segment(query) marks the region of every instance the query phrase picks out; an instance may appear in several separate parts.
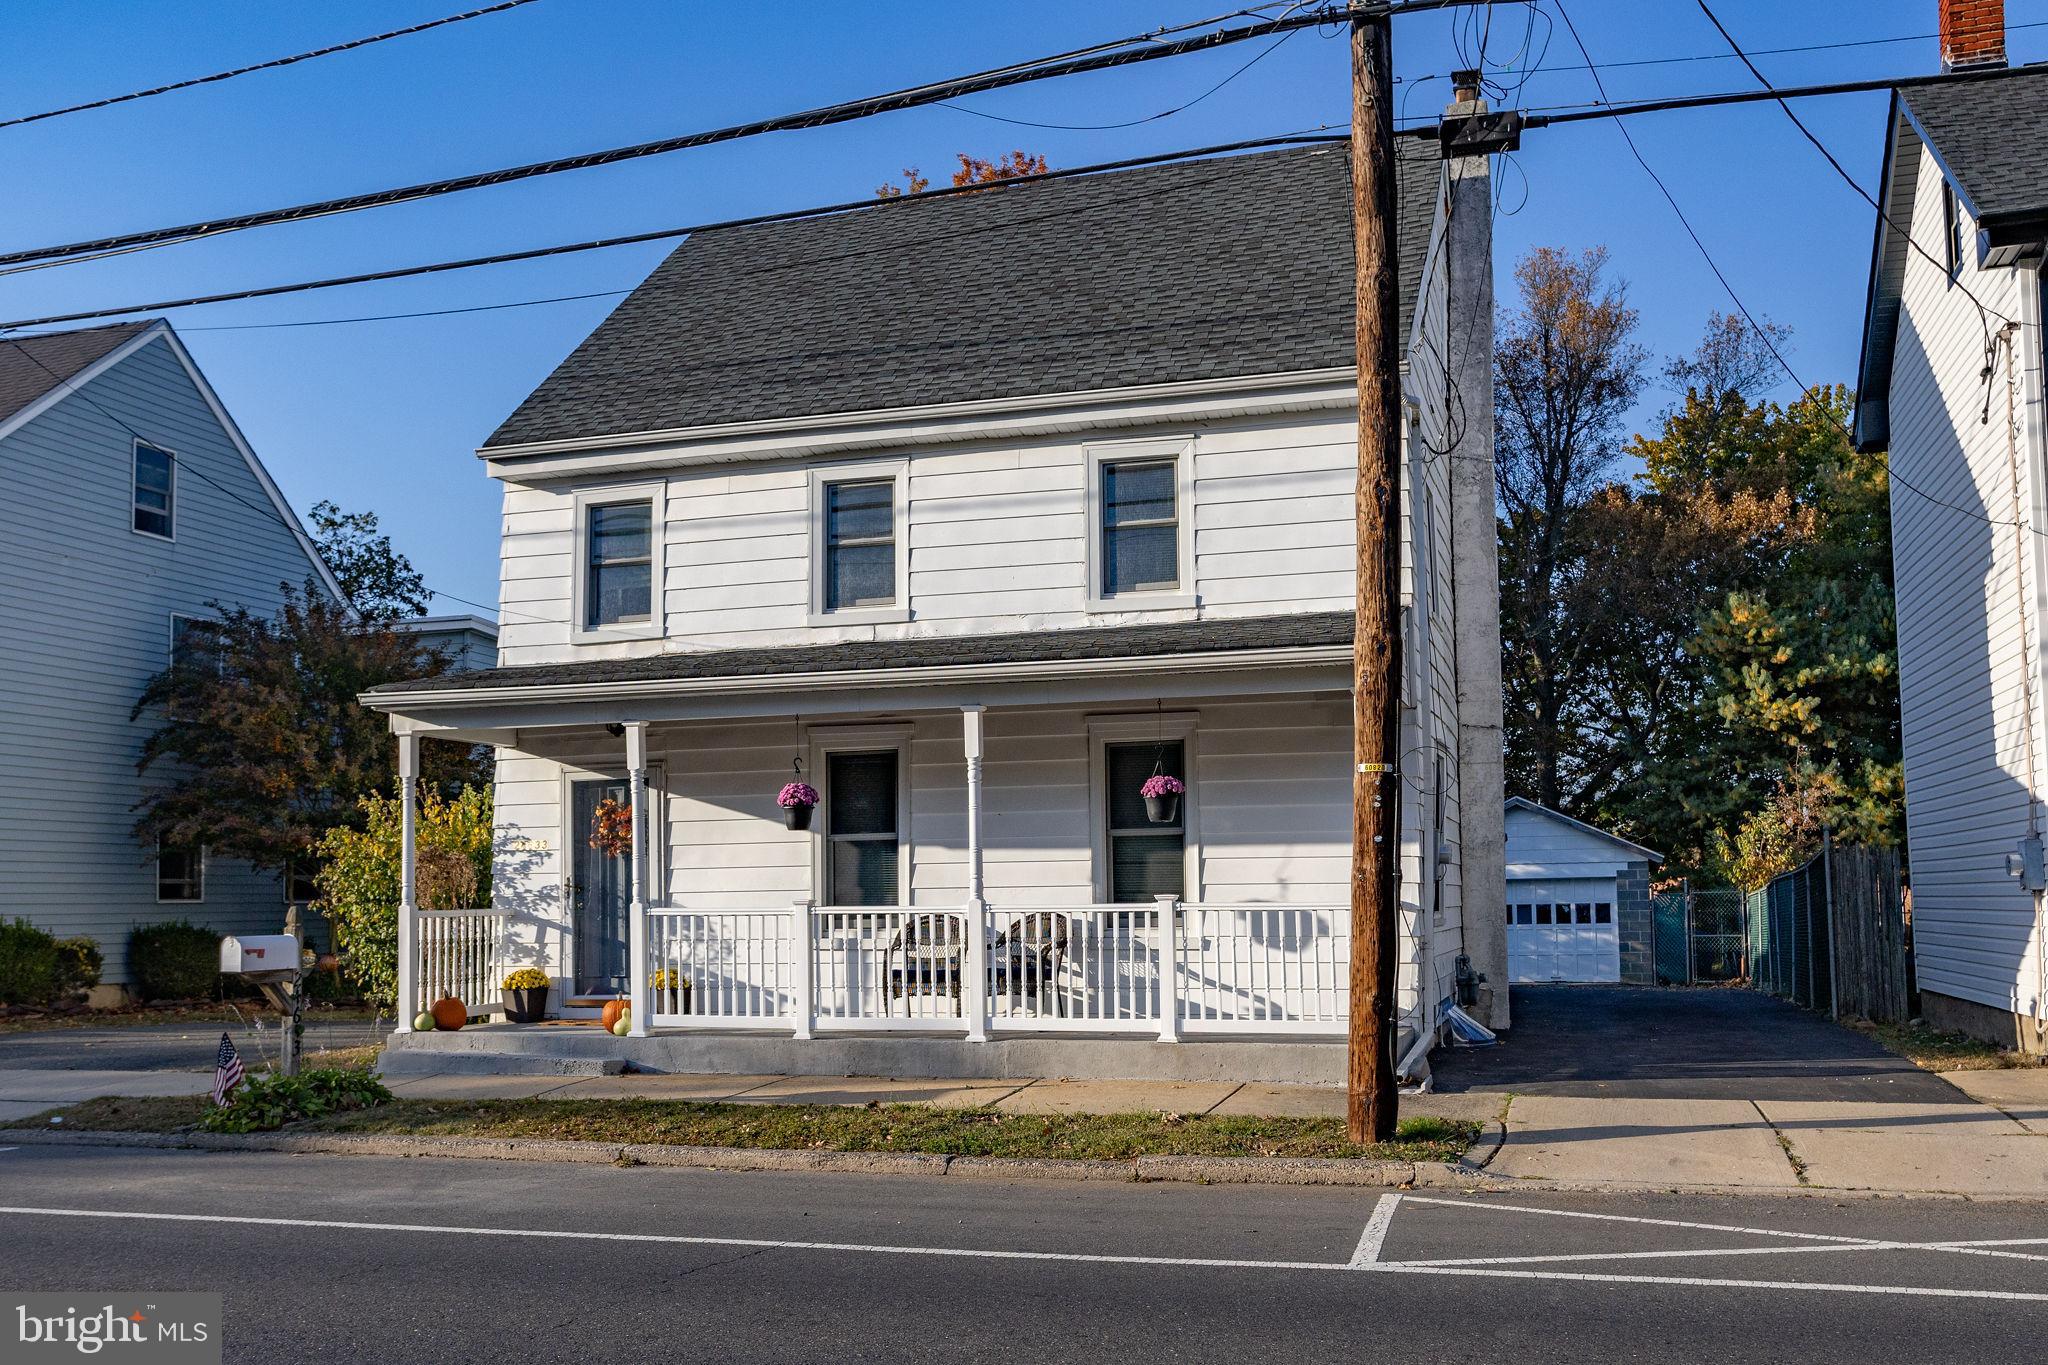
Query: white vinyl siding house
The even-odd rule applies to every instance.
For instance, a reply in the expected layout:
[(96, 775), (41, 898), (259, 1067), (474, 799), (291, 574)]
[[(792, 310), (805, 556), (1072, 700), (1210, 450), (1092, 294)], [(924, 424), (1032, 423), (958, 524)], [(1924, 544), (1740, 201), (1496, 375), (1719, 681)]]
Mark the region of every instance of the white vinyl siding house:
[[(777, 1068), (1083, 1066), (1111, 1076), (1205, 1067), (1333, 1080), (1342, 1072), (1353, 776), (1350, 686), (1356, 460), (1348, 250), (1344, 153), (1315, 149), (1147, 171), (1154, 196), (1114, 193), (1116, 177), (955, 200), (930, 222), (997, 234), (1022, 282), (1000, 330), (955, 318), (934, 346), (985, 365), (967, 393), (954, 365), (921, 358), (916, 328), (896, 340), (902, 364), (838, 398), (807, 392), (794, 357), (814, 356), (822, 384), (845, 383), (838, 346), (878, 347), (896, 315), (861, 272), (862, 327), (839, 339), (828, 277), (777, 287), (753, 264), (866, 244), (862, 273), (953, 279), (919, 219), (863, 211), (792, 234), (710, 234), (679, 249), (482, 451), (504, 488), (502, 667), (464, 681), (430, 680), (371, 692), (407, 745), (469, 736), (498, 744), (499, 866), (490, 917), (504, 926), (507, 960), (537, 963), (563, 983), (562, 1013), (590, 1013), (601, 1003), (575, 981), (584, 937), (613, 921), (578, 911), (609, 871), (590, 852), (578, 794), (621, 779), (645, 781), (644, 858), (628, 918), (637, 1032), (657, 1034), (636, 1065), (709, 1066), (690, 1040), (708, 1031), (796, 1034), (806, 1048), (774, 1057)], [(1449, 498), (1448, 274), (1442, 165), (1431, 147), (1403, 154), (1407, 430), (1400, 491), (1404, 608), (1401, 1021), (1411, 1042), (1434, 1036), (1462, 948)], [(658, 508), (647, 556), (659, 585), (647, 638), (608, 638), (581, 621), (592, 505), (624, 498)], [(1180, 336), (1177, 307), (1234, 333), (1205, 357), (1084, 327), (1095, 297), (1145, 292), (1156, 330)], [(1190, 243), (1234, 234), (1288, 292), (1209, 271)], [(824, 1040), (909, 1030), (965, 1040), (968, 1051), (854, 1055)], [(974, 1046), (1076, 1036), (1132, 1049), (1173, 1038), (1176, 1051), (1019, 1056)], [(582, 376), (648, 369), (628, 416), (589, 409)], [(776, 794), (798, 776), (822, 798), (806, 828), (785, 819)], [(1136, 787), (1155, 773), (1185, 784), (1171, 813), (1149, 812)], [(1200, 300), (1126, 259), (1130, 242), (1157, 249)], [(781, 386), (800, 407), (762, 413), (758, 394)], [(1041, 203), (1073, 216), (1054, 239), (1039, 228)], [(1076, 355), (1043, 356), (1040, 336), (1075, 336)], [(488, 1045), (422, 1036), (398, 1049)], [(670, 415), (677, 391), (697, 393), (696, 411)]]
[[(2008, 869), (2044, 831), (2043, 689), (2048, 683), (2042, 633), (2048, 469), (2041, 410), (2041, 223), (2048, 210), (2048, 186), (2036, 183), (2034, 146), (2048, 126), (2048, 76), (2030, 71), (1894, 98), (1886, 161), (1886, 212), (1902, 231), (1881, 228), (1875, 254), (1857, 418), (1859, 444), (1889, 451), (1901, 705), (1915, 968), (1926, 1016), (1945, 1025), (2039, 1050), (2048, 1021), (2044, 988), (2041, 890)], [(2024, 204), (2034, 203), (2033, 245), (2027, 245)]]
[(158, 321), (0, 344), (0, 615), (9, 630), (0, 670), (0, 917), (24, 917), (58, 936), (90, 935), (102, 945), (106, 983), (126, 981), (126, 936), (133, 925), (183, 918), (228, 932), (276, 930), (284, 897), (276, 878), (199, 850), (169, 851), (162, 862), (131, 833), (144, 781), (135, 771), (141, 743), (161, 717), (130, 715), (148, 679), (166, 667), (183, 625), (212, 616), (209, 602), (239, 603), (261, 611), (277, 604), (279, 581), (326, 580), (283, 500), (167, 325)]

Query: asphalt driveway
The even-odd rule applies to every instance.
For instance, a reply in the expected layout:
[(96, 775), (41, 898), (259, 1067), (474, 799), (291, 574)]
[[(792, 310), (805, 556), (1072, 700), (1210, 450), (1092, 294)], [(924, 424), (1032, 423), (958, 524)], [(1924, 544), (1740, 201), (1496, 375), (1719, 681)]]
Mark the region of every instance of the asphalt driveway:
[(1486, 1091), (1582, 1098), (1714, 1099), (1967, 1105), (1971, 1101), (1948, 1083), (1828, 1019), (1761, 993), (1744, 989), (1545, 985), (1512, 987), (1512, 1027), (1501, 1045), (1485, 1049), (1440, 1051), (1432, 1061), (1437, 1089), (1445, 1092)]

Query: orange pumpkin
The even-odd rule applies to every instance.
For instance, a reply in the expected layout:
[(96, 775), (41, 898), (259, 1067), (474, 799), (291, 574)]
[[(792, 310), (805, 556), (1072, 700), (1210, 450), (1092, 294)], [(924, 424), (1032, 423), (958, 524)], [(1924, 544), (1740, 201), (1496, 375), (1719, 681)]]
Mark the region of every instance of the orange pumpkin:
[(622, 999), (615, 999), (608, 1002), (603, 1006), (601, 1014), (601, 1024), (608, 1033), (627, 1010), (627, 1003)]
[(445, 997), (431, 1004), (430, 1011), (438, 1029), (452, 1031), (461, 1029), (467, 1021), (467, 1008), (462, 1000), (452, 997)]

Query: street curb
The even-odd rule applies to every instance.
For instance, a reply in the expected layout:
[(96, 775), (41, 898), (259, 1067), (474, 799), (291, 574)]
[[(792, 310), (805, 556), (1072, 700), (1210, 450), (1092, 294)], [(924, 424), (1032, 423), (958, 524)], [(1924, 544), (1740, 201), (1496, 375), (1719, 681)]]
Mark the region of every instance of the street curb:
[(477, 1137), (322, 1134), (233, 1134), (18, 1130), (0, 1130), (0, 1143), (212, 1151), (502, 1160), (725, 1170), (1044, 1180), (1397, 1188), (1420, 1186), (1477, 1189), (1488, 1183), (1458, 1165), (1303, 1158), (1152, 1156), (1123, 1160), (1079, 1160), (735, 1148)]

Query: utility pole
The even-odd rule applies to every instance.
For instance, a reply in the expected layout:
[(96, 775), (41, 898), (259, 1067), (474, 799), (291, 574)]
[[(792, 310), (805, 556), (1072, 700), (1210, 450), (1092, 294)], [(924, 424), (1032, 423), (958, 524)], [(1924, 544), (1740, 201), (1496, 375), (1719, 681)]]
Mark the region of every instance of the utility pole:
[(1397, 838), (1400, 647), (1396, 476), (1401, 437), (1390, 17), (1382, 6), (1351, 0), (1353, 85), (1351, 153), (1356, 279), (1356, 352), (1358, 381), (1356, 519), (1356, 609), (1353, 683), (1354, 787), (1347, 1125), (1353, 1142), (1386, 1141), (1394, 1134), (1397, 1102), (1392, 1020), (1397, 944), (1398, 861)]

